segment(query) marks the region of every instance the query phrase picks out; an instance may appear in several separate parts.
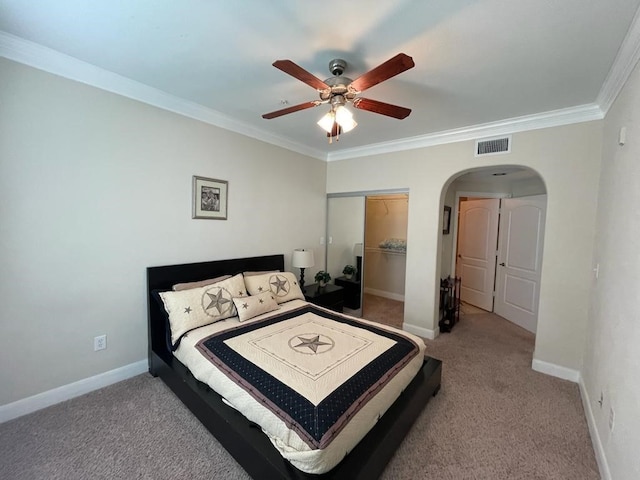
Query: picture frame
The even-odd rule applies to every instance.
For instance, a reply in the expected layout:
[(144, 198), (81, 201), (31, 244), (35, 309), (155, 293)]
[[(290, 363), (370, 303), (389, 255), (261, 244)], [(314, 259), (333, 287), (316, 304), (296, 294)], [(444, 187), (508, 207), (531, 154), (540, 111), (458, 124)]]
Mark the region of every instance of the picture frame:
[(443, 234), (446, 235), (450, 233), (451, 213), (451, 208), (452, 207), (444, 205), (443, 218)]
[(228, 182), (223, 180), (216, 179), (198, 176), (193, 176), (193, 201), (192, 218), (197, 219), (208, 219), (227, 220), (228, 202)]

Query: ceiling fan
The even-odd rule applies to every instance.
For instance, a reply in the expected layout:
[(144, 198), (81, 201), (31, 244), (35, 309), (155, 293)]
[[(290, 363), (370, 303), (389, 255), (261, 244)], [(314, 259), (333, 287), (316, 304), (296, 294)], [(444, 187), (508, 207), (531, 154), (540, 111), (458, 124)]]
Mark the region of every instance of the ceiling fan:
[(357, 125), (351, 113), (345, 106), (349, 101), (356, 108), (399, 119), (404, 119), (411, 113), (411, 109), (357, 96), (363, 91), (388, 79), (414, 67), (415, 63), (411, 57), (402, 52), (354, 80), (342, 75), (347, 66), (347, 61), (340, 59), (334, 59), (329, 64), (329, 69), (333, 76), (323, 81), (290, 60), (277, 60), (273, 66), (315, 88), (319, 94), (320, 99), (296, 105), (262, 115), (263, 119), (271, 119), (324, 104), (330, 104), (331, 110), (317, 123), (327, 132), (330, 142), (333, 137), (338, 137), (340, 133), (350, 131)]

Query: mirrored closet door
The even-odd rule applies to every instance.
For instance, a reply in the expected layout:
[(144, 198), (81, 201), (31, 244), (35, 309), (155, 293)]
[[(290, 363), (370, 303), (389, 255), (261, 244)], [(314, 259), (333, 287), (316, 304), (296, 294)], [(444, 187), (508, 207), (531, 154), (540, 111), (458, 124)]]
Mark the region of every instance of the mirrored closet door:
[[(327, 270), (336, 285), (342, 286), (345, 290), (345, 300), (344, 311), (355, 316), (362, 316), (362, 263), (365, 221), (365, 196), (348, 196), (346, 197), (332, 197), (328, 199), (327, 216), (328, 220), (327, 231)], [(348, 264), (356, 268), (355, 274), (348, 275), (343, 272)]]
[[(406, 237), (408, 217), (408, 194), (403, 192), (391, 193), (365, 192), (351, 195), (328, 196), (327, 249), (327, 268), (335, 283), (345, 288), (345, 312), (357, 316), (401, 327), (403, 322), (406, 255)], [(358, 271), (351, 279), (345, 277), (343, 270), (346, 265), (354, 265)]]

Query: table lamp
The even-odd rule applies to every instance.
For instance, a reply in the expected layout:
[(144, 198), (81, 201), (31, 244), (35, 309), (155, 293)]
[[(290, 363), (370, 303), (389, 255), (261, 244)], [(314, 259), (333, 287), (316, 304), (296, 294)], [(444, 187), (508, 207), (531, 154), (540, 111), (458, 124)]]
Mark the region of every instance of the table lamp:
[(300, 280), (299, 282), (302, 292), (305, 292), (304, 285), (304, 269), (309, 268), (314, 266), (314, 255), (312, 250), (299, 249), (295, 249), (293, 253), (292, 260), (292, 266), (295, 268), (300, 268)]

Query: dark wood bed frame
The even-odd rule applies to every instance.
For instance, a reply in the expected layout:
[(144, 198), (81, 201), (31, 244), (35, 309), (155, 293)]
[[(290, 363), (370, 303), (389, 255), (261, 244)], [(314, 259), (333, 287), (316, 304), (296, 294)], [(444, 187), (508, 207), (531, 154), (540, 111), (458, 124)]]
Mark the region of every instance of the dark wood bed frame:
[(167, 345), (167, 326), (161, 307), (151, 293), (155, 290), (168, 290), (176, 283), (202, 280), (225, 274), (234, 274), (246, 271), (284, 270), (284, 255), (272, 255), (257, 257), (147, 268), (147, 285), (149, 333), (149, 371), (154, 376), (159, 376), (166, 384), (252, 477), (258, 479), (371, 479), (379, 477), (413, 423), (432, 396), (439, 391), (441, 379), (441, 361), (426, 356), (423, 366), (415, 378), (396, 401), (357, 446), (331, 471), (321, 475), (307, 474), (297, 469), (282, 457), (259, 427), (231, 408), (224, 404), (220, 396), (203, 383), (195, 379), (185, 366), (173, 356)]

